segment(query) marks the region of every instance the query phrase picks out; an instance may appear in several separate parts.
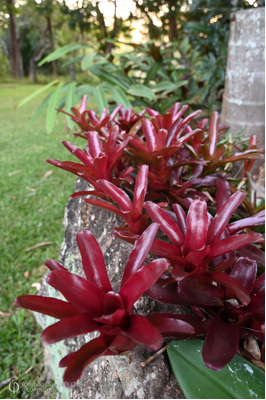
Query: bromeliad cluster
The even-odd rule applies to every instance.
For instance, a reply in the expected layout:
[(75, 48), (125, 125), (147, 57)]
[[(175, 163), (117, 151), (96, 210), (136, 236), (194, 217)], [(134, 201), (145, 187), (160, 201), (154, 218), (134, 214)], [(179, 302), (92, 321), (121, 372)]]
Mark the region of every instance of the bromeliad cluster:
[[(79, 163), (65, 161), (47, 160), (51, 164), (80, 176), (89, 183), (89, 190), (73, 194), (71, 198), (85, 195), (84, 201), (115, 213), (125, 221), (124, 225), (115, 227), (114, 235), (134, 245), (124, 270), (120, 291), (114, 293), (107, 275), (104, 259), (98, 244), (89, 231), (78, 232), (77, 238), (86, 279), (71, 273), (55, 261), (49, 260), (45, 263), (51, 271), (47, 279), (48, 283), (63, 294), (66, 301), (38, 296), (23, 295), (16, 299), (15, 305), (55, 317), (60, 320), (43, 331), (42, 340), (49, 344), (78, 335), (98, 331), (100, 335), (61, 360), (60, 367), (66, 367), (64, 380), (67, 384), (78, 379), (86, 365), (99, 356), (123, 354), (140, 344), (157, 351), (162, 345), (164, 338), (180, 338), (204, 337), (203, 360), (209, 368), (220, 370), (231, 360), (247, 338), (255, 337), (263, 353), (264, 331), (264, 298), (265, 292), (263, 267), (264, 261), (262, 228), (265, 218), (263, 206), (254, 203), (250, 171), (255, 160), (263, 157), (263, 150), (257, 148), (256, 137), (252, 136), (247, 145), (234, 142), (224, 135), (220, 141), (220, 134), (227, 128), (219, 124), (217, 112), (212, 113), (210, 120), (204, 119), (193, 123), (201, 111), (183, 117), (188, 107), (177, 103), (164, 116), (149, 108), (136, 114), (119, 106), (110, 114), (105, 110), (99, 119), (92, 110), (86, 110), (86, 96), (78, 109), (73, 108), (72, 118), (82, 130), (75, 135), (87, 139), (87, 146), (83, 151), (70, 142), (63, 142), (64, 146), (79, 159)], [(145, 316), (133, 314), (133, 304), (144, 294), (159, 302), (173, 305), (173, 313), (151, 313)], [(243, 160), (243, 176), (235, 177), (233, 163)], [(175, 306), (185, 305), (191, 307), (191, 314), (177, 314)], [(154, 261), (145, 263), (149, 253), (155, 257)]]

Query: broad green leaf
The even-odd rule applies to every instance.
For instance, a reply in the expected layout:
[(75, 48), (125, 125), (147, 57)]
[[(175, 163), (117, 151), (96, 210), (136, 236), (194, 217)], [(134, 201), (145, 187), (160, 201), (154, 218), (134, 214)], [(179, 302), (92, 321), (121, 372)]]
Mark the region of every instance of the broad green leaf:
[(186, 398), (193, 399), (265, 399), (265, 392), (264, 381), (265, 377), (263, 371), (245, 359), (238, 355), (220, 371), (214, 371), (206, 367), (202, 358), (202, 349), (203, 341), (196, 339), (172, 341), (168, 347), (168, 353), (173, 371)]
[(111, 94), (113, 98), (116, 102), (118, 104), (123, 104), (123, 105), (126, 110), (132, 107), (132, 105), (127, 96), (125, 92), (120, 88), (121, 87), (115, 86), (111, 89)]
[(158, 75), (167, 81), (168, 79), (169, 81), (169, 76), (167, 74), (163, 69), (164, 68), (162, 68), (158, 70)]
[(189, 39), (187, 35), (182, 41), (181, 44), (181, 49), (183, 54), (186, 55), (188, 51), (189, 47)]
[(128, 85), (125, 85), (123, 81), (116, 76), (113, 76), (112, 73), (111, 73), (107, 71), (102, 68), (96, 67), (94, 66), (90, 68), (90, 71), (99, 78), (99, 79), (112, 85), (116, 85), (121, 87), (122, 89), (126, 90), (128, 87)]
[(186, 80), (182, 80), (184, 81), (180, 81), (177, 83), (170, 82), (164, 81), (163, 81), (152, 87), (154, 92), (164, 91), (164, 90), (168, 91), (172, 91), (176, 90), (180, 87), (185, 85), (189, 82)]
[(147, 85), (150, 81), (154, 79), (161, 65), (161, 63), (157, 62), (155, 62), (151, 67), (147, 73), (144, 83), (144, 85)]
[(59, 101), (60, 97), (61, 87), (62, 89), (63, 82), (60, 82), (53, 93), (52, 94), (48, 104), (48, 106), (46, 118), (46, 125), (47, 133), (51, 133), (53, 129), (57, 114), (57, 110), (56, 109), (58, 106)]
[(122, 83), (125, 88), (129, 88), (134, 82), (134, 78), (133, 80), (123, 72), (120, 70), (118, 70), (113, 72), (113, 76), (116, 77), (120, 84), (121, 87)]
[[(67, 112), (71, 112), (71, 107), (74, 107), (75, 103), (75, 92), (76, 82), (73, 82), (68, 85), (68, 88), (65, 100), (65, 111)], [(68, 116), (66, 116), (67, 122), (69, 128), (72, 129), (75, 125), (74, 121)]]
[(82, 71), (86, 70), (87, 69), (91, 66), (96, 54), (94, 53), (90, 53), (88, 54), (84, 57), (82, 61), (81, 66)]
[(144, 97), (150, 99), (155, 99), (155, 96), (152, 90), (148, 87), (144, 85), (138, 84), (134, 85), (132, 85), (127, 91), (127, 93), (135, 96)]
[(44, 110), (47, 109), (48, 104), (53, 93), (54, 92), (52, 92), (48, 94), (40, 105), (34, 113), (30, 121), (30, 123), (33, 123)]
[(205, 24), (206, 23), (198, 22), (187, 22), (185, 25), (185, 32), (189, 32), (194, 31), (202, 33), (208, 35), (208, 36), (212, 36), (214, 32), (214, 28)]
[(83, 55), (79, 55), (81, 56), (74, 57), (68, 60), (62, 64), (62, 67), (65, 67), (76, 62), (81, 62), (79, 61), (83, 60), (84, 56)]
[(106, 98), (105, 95), (104, 91), (101, 85), (99, 85), (95, 87), (94, 95), (95, 101), (96, 102), (99, 113), (103, 113), (101, 112), (105, 109), (104, 108), (108, 107), (108, 103)]
[(18, 108), (24, 105), (32, 100), (36, 97), (40, 95), (42, 93), (49, 89), (49, 88), (53, 86), (59, 82), (58, 80), (53, 80), (53, 81), (37, 90), (22, 100), (16, 107)]
[(86, 48), (89, 47), (85, 45), (81, 45), (76, 43), (72, 43), (72, 44), (67, 45), (60, 48), (51, 53), (38, 63), (38, 66), (40, 66), (48, 62), (54, 61), (60, 58), (66, 54), (75, 50), (82, 49), (82, 48)]
[(85, 94), (89, 94), (92, 95), (95, 89), (95, 86), (87, 85), (88, 84), (84, 84), (82, 85), (77, 87), (76, 90), (76, 97), (77, 101), (81, 100), (81, 99)]

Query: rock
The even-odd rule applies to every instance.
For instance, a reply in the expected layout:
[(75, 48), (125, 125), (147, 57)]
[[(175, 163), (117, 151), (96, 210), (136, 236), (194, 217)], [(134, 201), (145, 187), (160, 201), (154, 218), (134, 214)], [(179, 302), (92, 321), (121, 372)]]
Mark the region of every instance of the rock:
[[(128, 355), (122, 356), (110, 356), (100, 357), (87, 367), (79, 381), (70, 388), (65, 388), (63, 384), (63, 376), (64, 370), (58, 368), (58, 363), (63, 356), (78, 349), (88, 341), (97, 336), (98, 334), (92, 333), (63, 341), (45, 348), (47, 368), (52, 375), (61, 398), (99, 398), (120, 399), (127, 398), (148, 399), (152, 398), (161, 399), (184, 398), (182, 393), (172, 372), (166, 352), (158, 356), (143, 368), (140, 364), (154, 353), (139, 345), (133, 352), (133, 359), (131, 363)], [(104, 255), (110, 280), (114, 290), (118, 291), (124, 267), (132, 246), (112, 236), (114, 227), (124, 223), (117, 216), (107, 211), (83, 202), (81, 197), (69, 201), (65, 210), (65, 236), (61, 251), (59, 262), (74, 273), (84, 276), (79, 250), (76, 241), (76, 235), (80, 230), (89, 229), (97, 240)], [(152, 311), (169, 311), (177, 313), (181, 310), (177, 307), (162, 305), (144, 296), (134, 305), (139, 314), (145, 315)], [(36, 317), (43, 329), (53, 322), (53, 318), (36, 313)], [(59, 297), (58, 293), (44, 282), (40, 295)], [(85, 181), (77, 179), (77, 191), (84, 190), (87, 186)]]

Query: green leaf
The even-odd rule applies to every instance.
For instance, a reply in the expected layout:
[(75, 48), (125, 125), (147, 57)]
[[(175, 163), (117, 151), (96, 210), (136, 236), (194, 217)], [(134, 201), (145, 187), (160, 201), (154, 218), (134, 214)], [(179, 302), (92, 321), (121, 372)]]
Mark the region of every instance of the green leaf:
[(147, 85), (150, 81), (150, 80), (154, 79), (161, 65), (161, 63), (157, 62), (155, 62), (151, 67), (147, 73), (144, 83), (144, 85)]
[(45, 109), (47, 109), (48, 104), (53, 93), (52, 91), (51, 93), (47, 95), (43, 101), (34, 113), (30, 121), (30, 123), (33, 123)]
[(37, 90), (25, 98), (20, 102), (18, 104), (16, 107), (18, 108), (24, 105), (32, 100), (39, 95), (47, 90), (51, 87), (59, 82), (58, 80), (53, 80), (53, 81)]
[[(65, 111), (67, 112), (71, 112), (71, 106), (72, 108), (75, 104), (75, 92), (76, 82), (73, 82), (68, 85), (68, 89), (66, 94), (65, 103)], [(67, 123), (69, 128), (71, 129), (75, 126), (75, 122), (68, 116), (66, 116)]]
[(94, 95), (95, 101), (96, 102), (99, 113), (103, 113), (101, 112), (105, 109), (104, 108), (108, 107), (108, 103), (106, 98), (105, 95), (105, 94), (101, 85), (99, 85), (95, 87)]
[(54, 92), (53, 92), (49, 101), (48, 106), (46, 118), (46, 125), (47, 133), (51, 133), (53, 129), (55, 123), (57, 112), (56, 108), (57, 108), (59, 102), (60, 94), (63, 83), (64, 82), (60, 82)]
[(164, 90), (168, 91), (172, 91), (176, 90), (180, 87), (185, 85), (189, 82), (186, 80), (184, 80), (182, 81), (177, 82), (179, 83), (175, 83), (167, 81), (163, 81), (152, 87), (154, 92), (164, 91)]
[(75, 50), (82, 49), (82, 48), (86, 48), (89, 47), (85, 45), (81, 45), (76, 43), (72, 43), (72, 44), (67, 45), (60, 48), (51, 53), (38, 63), (38, 66), (40, 66), (48, 62), (54, 61), (60, 58), (66, 54)]
[(189, 47), (189, 39), (187, 35), (182, 41), (181, 44), (181, 48), (182, 52), (184, 55), (187, 54)]
[(123, 79), (119, 79), (119, 77), (111, 75), (113, 74), (107, 71), (102, 68), (96, 67), (94, 66), (90, 68), (90, 71), (99, 78), (99, 79), (112, 85), (120, 86), (120, 87), (125, 90), (130, 86), (125, 84)]
[(113, 98), (116, 102), (118, 104), (123, 104), (123, 105), (126, 110), (132, 107), (132, 105), (127, 96), (125, 92), (120, 88), (121, 87), (115, 86), (111, 89), (111, 94)]
[(214, 31), (213, 27), (211, 27), (211, 26), (201, 22), (187, 22), (185, 25), (185, 32), (189, 32), (194, 31), (199, 32), (205, 34), (209, 36), (212, 36)]
[(88, 54), (84, 57), (82, 61), (81, 66), (82, 71), (86, 70), (87, 69), (91, 66), (96, 54), (94, 53), (90, 53)]
[(83, 60), (84, 56), (83, 55), (79, 55), (81, 56), (74, 57), (68, 60), (62, 64), (62, 67), (65, 67), (71, 64), (73, 64), (77, 62), (81, 62), (79, 61)]
[(148, 87), (144, 85), (138, 84), (134, 85), (132, 85), (127, 91), (127, 93), (132, 95), (135, 96), (143, 97), (156, 100), (155, 99), (155, 96), (152, 90)]
[(220, 371), (214, 371), (206, 367), (202, 358), (202, 349), (203, 341), (196, 339), (191, 339), (187, 340), (172, 341), (168, 347), (168, 353), (173, 371), (186, 398), (209, 399), (230, 399), (234, 398), (243, 399), (265, 399), (264, 391), (264, 374), (262, 370), (245, 359), (238, 355)]
[(76, 89), (76, 97), (77, 101), (81, 100), (82, 97), (86, 94), (92, 95), (95, 89), (95, 86), (85, 84), (78, 86)]

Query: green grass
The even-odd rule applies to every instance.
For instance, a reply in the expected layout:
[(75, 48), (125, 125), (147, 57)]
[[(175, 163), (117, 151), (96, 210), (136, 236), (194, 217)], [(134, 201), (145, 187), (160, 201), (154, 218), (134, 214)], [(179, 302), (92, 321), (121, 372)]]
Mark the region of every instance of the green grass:
[[(70, 195), (74, 190), (75, 177), (44, 162), (45, 158), (52, 158), (70, 160), (71, 156), (60, 142), (64, 140), (74, 140), (71, 134), (65, 134), (65, 121), (64, 116), (60, 115), (52, 134), (48, 135), (45, 130), (45, 115), (40, 116), (31, 126), (28, 122), (41, 99), (36, 100), (19, 109), (14, 109), (15, 104), (35, 90), (35, 85), (10, 83), (0, 85), (0, 133), (1, 185), (0, 219), (1, 225), (0, 235), (1, 273), (0, 298), (0, 348), (1, 352), (0, 365), (0, 382), (5, 380), (15, 375), (21, 380), (33, 381), (43, 379), (43, 346), (40, 340), (41, 329), (37, 324), (33, 315), (29, 311), (13, 307), (13, 302), (16, 296), (23, 294), (37, 294), (37, 289), (31, 286), (36, 283), (41, 283), (46, 269), (43, 264), (44, 259), (52, 258), (58, 260), (60, 249), (64, 234), (63, 218), (65, 205)], [(27, 394), (21, 390), (13, 395), (7, 387), (0, 390), (0, 398), (23, 398), (42, 397), (43, 393), (39, 390)], [(27, 252), (27, 248), (46, 241), (53, 242), (51, 246), (43, 246)], [(52, 171), (51, 175), (45, 178), (46, 171)], [(22, 374), (33, 366), (31, 371), (24, 375)]]

